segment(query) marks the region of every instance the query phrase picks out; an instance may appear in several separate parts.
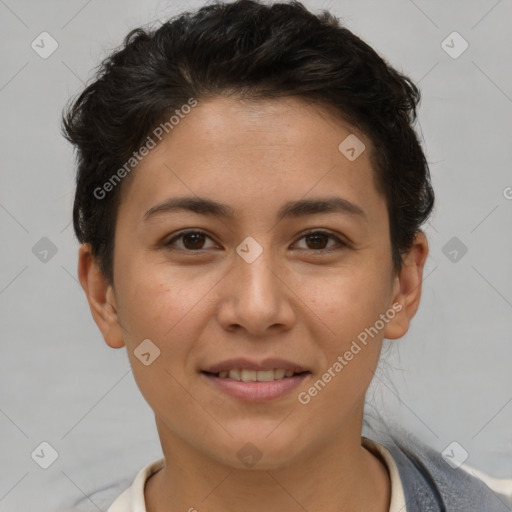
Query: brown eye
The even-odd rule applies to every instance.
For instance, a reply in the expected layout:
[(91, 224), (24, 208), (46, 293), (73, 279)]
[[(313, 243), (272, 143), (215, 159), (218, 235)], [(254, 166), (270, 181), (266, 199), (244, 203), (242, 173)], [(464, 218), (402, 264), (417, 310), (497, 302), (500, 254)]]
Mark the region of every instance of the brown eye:
[(311, 249), (325, 249), (325, 247), (328, 242), (329, 237), (326, 235), (322, 233), (318, 234), (314, 234), (305, 236), (306, 240), (313, 246), (310, 246)]
[[(336, 236), (328, 232), (322, 231), (315, 231), (313, 232), (307, 233), (300, 238), (300, 240), (306, 240), (306, 246), (305, 250), (310, 250), (314, 252), (330, 251), (334, 249), (344, 248), (348, 245), (345, 243)], [(336, 242), (334, 246), (326, 247), (330, 239)]]
[(196, 249), (201, 249), (204, 242), (205, 236), (201, 233), (192, 233), (183, 235), (183, 239), (184, 245), (187, 249), (198, 250)]
[[(207, 235), (200, 231), (189, 231), (180, 233), (164, 244), (167, 248), (173, 249), (175, 248), (180, 250), (192, 252), (196, 251), (200, 251), (207, 248), (204, 247), (205, 241), (207, 239), (212, 239)], [(176, 243), (177, 241), (181, 241), (181, 245)]]

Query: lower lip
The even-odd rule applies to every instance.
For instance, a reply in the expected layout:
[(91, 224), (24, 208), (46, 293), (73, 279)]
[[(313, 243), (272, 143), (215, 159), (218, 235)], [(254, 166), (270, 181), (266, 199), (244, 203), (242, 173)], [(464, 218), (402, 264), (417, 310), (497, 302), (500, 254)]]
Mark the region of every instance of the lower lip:
[(300, 385), (310, 374), (306, 373), (266, 382), (245, 382), (227, 378), (222, 378), (202, 372), (201, 375), (207, 379), (210, 383), (222, 391), (243, 401), (250, 402), (262, 402), (278, 398), (287, 394)]

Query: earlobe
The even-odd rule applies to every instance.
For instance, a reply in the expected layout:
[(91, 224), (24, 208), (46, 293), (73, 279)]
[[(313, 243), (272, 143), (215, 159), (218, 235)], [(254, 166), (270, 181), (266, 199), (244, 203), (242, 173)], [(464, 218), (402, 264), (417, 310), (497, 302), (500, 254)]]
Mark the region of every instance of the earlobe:
[(399, 273), (395, 278), (393, 285), (393, 294), (390, 306), (397, 312), (393, 319), (388, 323), (384, 332), (384, 337), (390, 339), (396, 339), (405, 335), (409, 328), (412, 319), (416, 313), (420, 303), (423, 277), (423, 269), (428, 253), (428, 243), (424, 233), (420, 231), (416, 235), (412, 246), (408, 253), (403, 257), (403, 266)]
[(78, 270), (78, 274), (79, 280), (87, 298), (93, 318), (98, 327), (102, 333), (106, 343), (113, 348), (120, 348), (124, 346), (124, 339), (122, 333), (122, 329), (119, 321), (115, 296), (112, 286), (100, 270), (92, 255), (90, 244), (82, 244), (79, 249)]

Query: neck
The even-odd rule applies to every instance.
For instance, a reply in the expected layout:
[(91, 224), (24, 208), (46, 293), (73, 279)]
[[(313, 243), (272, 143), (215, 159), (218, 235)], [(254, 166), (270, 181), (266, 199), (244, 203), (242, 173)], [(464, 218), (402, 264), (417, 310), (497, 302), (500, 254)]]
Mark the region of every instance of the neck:
[(330, 438), (326, 444), (311, 447), (309, 451), (298, 456), (287, 466), (267, 470), (249, 469), (236, 469), (197, 451), (170, 431), (156, 419), (166, 464), (146, 482), (145, 495), (147, 512), (175, 511), (220, 512), (243, 510), (247, 512), (276, 512), (284, 510), (302, 512), (351, 512), (363, 510), (367, 512), (389, 512), (391, 488), (388, 471), (383, 462), (361, 446), (360, 428), (352, 436), (345, 430), (341, 430), (334, 439)]

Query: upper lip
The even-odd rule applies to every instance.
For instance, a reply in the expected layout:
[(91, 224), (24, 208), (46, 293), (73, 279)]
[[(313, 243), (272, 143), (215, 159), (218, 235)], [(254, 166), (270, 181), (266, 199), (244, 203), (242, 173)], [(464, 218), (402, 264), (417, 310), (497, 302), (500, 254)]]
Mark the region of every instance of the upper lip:
[(210, 373), (217, 373), (234, 369), (244, 369), (260, 371), (275, 369), (281, 369), (294, 371), (296, 373), (307, 371), (309, 371), (300, 365), (291, 361), (278, 358), (270, 358), (259, 361), (250, 360), (245, 358), (235, 358), (227, 360), (215, 364), (203, 370)]

